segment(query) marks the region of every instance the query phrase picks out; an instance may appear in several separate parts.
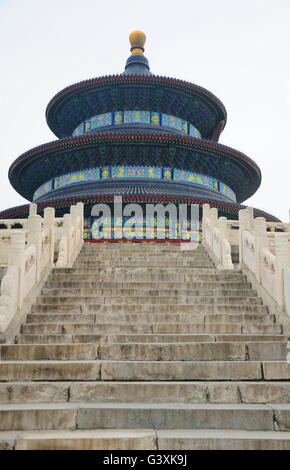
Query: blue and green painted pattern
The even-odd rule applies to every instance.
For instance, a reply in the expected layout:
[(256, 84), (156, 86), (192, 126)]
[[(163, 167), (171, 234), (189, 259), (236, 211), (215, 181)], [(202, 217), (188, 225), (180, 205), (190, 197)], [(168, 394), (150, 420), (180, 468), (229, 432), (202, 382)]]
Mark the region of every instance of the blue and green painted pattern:
[(48, 193), (56, 189), (70, 185), (80, 183), (108, 179), (128, 179), (132, 178), (137, 179), (157, 179), (170, 180), (194, 184), (209, 188), (225, 195), (231, 200), (236, 201), (236, 196), (230, 187), (215, 178), (200, 173), (166, 167), (146, 166), (108, 166), (104, 167), (97, 167), (70, 173), (53, 178), (39, 187), (33, 194), (33, 201)]
[(119, 111), (101, 114), (90, 118), (80, 124), (74, 131), (72, 135), (74, 136), (80, 136), (95, 129), (101, 128), (107, 126), (125, 124), (146, 124), (157, 125), (173, 129), (192, 137), (201, 138), (201, 134), (197, 128), (188, 122), (175, 116), (163, 113), (140, 110), (131, 110), (127, 111)]

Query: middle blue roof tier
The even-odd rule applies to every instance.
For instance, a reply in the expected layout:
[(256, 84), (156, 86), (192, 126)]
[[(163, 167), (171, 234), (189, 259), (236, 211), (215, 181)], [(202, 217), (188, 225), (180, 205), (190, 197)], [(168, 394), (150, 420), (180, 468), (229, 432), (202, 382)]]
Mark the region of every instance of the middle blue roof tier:
[(9, 178), (12, 186), (24, 197), (32, 201), (34, 192), (43, 184), (53, 178), (72, 172), (90, 168), (119, 165), (152, 166), (166, 167), (191, 171), (214, 177), (230, 187), (235, 194), (238, 202), (242, 202), (253, 194), (260, 185), (261, 177), (260, 169), (250, 158), (238, 151), (214, 142), (188, 136), (183, 136), (170, 130), (166, 133), (157, 129), (145, 129), (141, 126), (129, 133), (128, 128), (124, 128), (123, 133), (119, 127), (115, 126), (114, 132), (111, 127), (107, 132), (98, 132), (94, 135), (89, 134), (78, 137), (63, 139), (39, 146), (21, 155), (11, 166), (9, 172)]

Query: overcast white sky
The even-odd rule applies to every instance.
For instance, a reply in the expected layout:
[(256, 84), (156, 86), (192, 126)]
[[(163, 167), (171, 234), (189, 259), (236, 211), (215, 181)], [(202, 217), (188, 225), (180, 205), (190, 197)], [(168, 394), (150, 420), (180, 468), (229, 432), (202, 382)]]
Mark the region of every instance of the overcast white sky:
[(0, 210), (27, 202), (9, 185), (8, 170), (14, 159), (30, 148), (57, 139), (46, 124), (45, 109), (50, 99), (62, 88), (79, 81), (97, 76), (123, 72), (126, 58), (130, 55), (128, 36), (133, 29), (142, 29), (147, 35), (145, 53), (153, 73), (187, 80), (209, 89), (224, 103), (228, 113), (228, 121), (219, 141), (244, 152), (258, 164), (262, 171), (262, 183), (257, 192), (247, 203), (271, 213), (287, 222), (290, 205), (290, 151), (289, 147), (290, 111), (290, 0), (146, 0), (142, 1), (130, 0), (0, 0), (0, 30), (1, 58), (0, 81)]

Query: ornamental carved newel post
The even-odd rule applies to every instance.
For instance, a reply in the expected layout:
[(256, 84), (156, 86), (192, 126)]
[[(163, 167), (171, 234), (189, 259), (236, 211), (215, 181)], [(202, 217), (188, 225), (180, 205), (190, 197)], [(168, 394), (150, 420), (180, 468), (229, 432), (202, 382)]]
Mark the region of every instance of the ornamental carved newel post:
[(11, 236), (11, 244), (9, 249), (8, 258), (8, 271), (11, 266), (16, 266), (18, 269), (18, 278), (17, 307), (20, 309), (23, 303), (23, 297), (25, 266), (25, 235), (24, 231), (14, 230)]
[(29, 216), (33, 215), (37, 215), (37, 204), (33, 203), (31, 203), (29, 209)]
[(217, 208), (211, 208), (209, 213), (210, 217), (211, 225), (210, 229), (211, 231), (211, 247), (213, 250), (214, 236), (214, 228), (218, 226), (218, 212)]
[(244, 263), (243, 242), (243, 232), (245, 231), (249, 231), (250, 229), (250, 218), (249, 211), (245, 209), (239, 211), (239, 235), (238, 233), (239, 239), (239, 268), (241, 269)]
[(260, 282), (261, 278), (261, 272), (260, 274), (261, 268), (261, 250), (264, 248), (268, 248), (268, 242), (266, 228), (266, 219), (263, 217), (259, 217), (254, 219), (254, 227), (255, 245), (255, 249), (256, 271), (256, 276), (258, 281)]
[(29, 232), (28, 233), (28, 247), (32, 244), (34, 244), (36, 248), (36, 283), (39, 280), (41, 272), (41, 227), (42, 219), (40, 215), (31, 215), (28, 219), (28, 223), (27, 227)]
[(288, 265), (289, 244), (288, 239), (288, 234), (282, 233), (275, 233), (275, 247), (277, 268), (276, 279), (276, 285), (277, 299), (276, 299), (278, 303), (281, 308), (285, 308), (284, 283), (284, 271)]
[(218, 220), (218, 227), (220, 234), (220, 253), (221, 263), (224, 268), (228, 267), (227, 266), (227, 264), (226, 257), (227, 259), (226, 246), (228, 241), (227, 222), (227, 218), (225, 217), (220, 217)]
[(63, 230), (65, 241), (66, 246), (65, 251), (65, 266), (67, 266), (70, 260), (72, 253), (71, 233), (72, 223), (72, 218), (71, 214), (65, 214), (63, 218)]
[(209, 217), (210, 205), (208, 204), (204, 204), (203, 207), (202, 224), (202, 229), (203, 239), (205, 243), (208, 239), (205, 232), (206, 231), (205, 220)]
[(249, 229), (252, 233), (254, 230), (254, 208), (250, 206), (249, 206), (245, 209), (248, 210), (249, 214)]
[(78, 209), (76, 205), (72, 205), (70, 209), (70, 213), (72, 218), (73, 236), (73, 243), (72, 254), (74, 254), (76, 250), (79, 243), (79, 240), (77, 240), (77, 236), (78, 220)]
[(77, 206), (78, 212), (78, 217), (80, 217), (80, 229), (81, 233), (80, 234), (80, 244), (81, 246), (84, 242), (83, 237), (84, 217), (84, 206), (83, 202), (78, 202), (76, 206)]
[(55, 232), (54, 220), (55, 218), (55, 209), (49, 207), (44, 209), (44, 228), (48, 229), (49, 237), (48, 244), (49, 242), (49, 262), (52, 263), (54, 262), (54, 252)]

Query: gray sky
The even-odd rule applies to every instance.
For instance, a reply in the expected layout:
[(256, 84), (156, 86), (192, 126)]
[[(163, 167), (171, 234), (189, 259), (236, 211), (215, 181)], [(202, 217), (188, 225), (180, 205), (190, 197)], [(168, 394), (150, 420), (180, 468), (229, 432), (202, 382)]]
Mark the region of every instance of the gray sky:
[(290, 156), (289, 141), (290, 119), (290, 0), (184, 0), (180, 2), (171, 0), (104, 0), (0, 0), (0, 33), (1, 55), (0, 90), (0, 210), (27, 202), (10, 185), (7, 177), (9, 166), (20, 154), (33, 147), (57, 139), (46, 124), (45, 109), (50, 99), (63, 88), (76, 82), (98, 76), (122, 72), (127, 58), (130, 54), (128, 36), (133, 29), (142, 29), (146, 34), (145, 55), (148, 59), (152, 73), (191, 81), (210, 90), (225, 104), (229, 119), (219, 142), (244, 152), (258, 164), (262, 171), (262, 183), (257, 192), (247, 203), (271, 213), (287, 222), (290, 205)]

